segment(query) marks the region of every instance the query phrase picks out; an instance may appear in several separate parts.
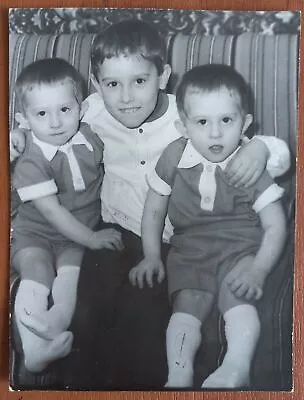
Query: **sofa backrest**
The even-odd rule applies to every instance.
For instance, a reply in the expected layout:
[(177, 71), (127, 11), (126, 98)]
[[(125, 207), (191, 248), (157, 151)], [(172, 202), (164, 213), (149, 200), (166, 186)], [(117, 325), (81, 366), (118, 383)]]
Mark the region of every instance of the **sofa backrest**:
[[(235, 67), (244, 77), (251, 87), (255, 100), (253, 106), (254, 117), (255, 121), (254, 128), (255, 133), (266, 135), (273, 135), (285, 140), (294, 156), (296, 152), (297, 112), (297, 64), (298, 36), (294, 34), (264, 35), (256, 33), (245, 33), (237, 36), (205, 36), (198, 34), (181, 34), (173, 35), (167, 38), (168, 60), (172, 67), (172, 75), (168, 87), (169, 92), (174, 93), (178, 82), (183, 73), (196, 65), (208, 63), (224, 63)], [(64, 58), (77, 68), (86, 80), (88, 94), (94, 92), (94, 88), (89, 78), (91, 70), (90, 57), (90, 51), (96, 35), (84, 33), (72, 33), (74, 34), (42, 35), (11, 34), (9, 46), (9, 66), (10, 106), (9, 119), (10, 127), (15, 127), (14, 116), (17, 106), (13, 91), (16, 78), (22, 69), (34, 60), (50, 57), (57, 57)]]
[[(291, 150), (295, 153), (296, 146), (297, 74), (297, 35), (289, 34), (271, 35), (265, 35), (250, 33), (246, 33), (236, 36), (202, 36), (198, 34), (190, 35), (178, 34), (168, 38), (168, 61), (172, 67), (172, 77), (169, 83), (168, 91), (174, 92), (179, 79), (184, 72), (197, 65), (208, 63), (223, 63), (234, 66), (244, 77), (251, 86), (255, 100), (254, 109), (256, 128), (261, 134), (274, 135), (283, 139), (290, 145)], [(89, 78), (91, 69), (90, 62), (90, 52), (95, 34), (73, 33), (75, 34), (43, 35), (10, 35), (10, 55), (9, 59), (10, 85), (10, 126), (14, 126), (13, 116), (16, 110), (16, 104), (15, 97), (12, 93), (16, 78), (22, 69), (34, 60), (50, 57), (57, 57), (64, 58), (76, 67), (87, 81), (88, 94), (93, 93), (94, 89)]]

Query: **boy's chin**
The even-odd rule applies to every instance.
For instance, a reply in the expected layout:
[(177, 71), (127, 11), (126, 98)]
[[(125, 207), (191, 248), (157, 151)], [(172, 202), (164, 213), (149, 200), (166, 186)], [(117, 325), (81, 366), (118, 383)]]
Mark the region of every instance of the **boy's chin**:
[(119, 122), (127, 128), (130, 129), (135, 129), (140, 127), (145, 121), (146, 120), (140, 119), (133, 119), (125, 118), (121, 118), (120, 117)]
[(138, 128), (145, 122), (146, 122), (150, 114), (138, 111), (139, 112), (129, 113), (121, 113), (118, 115), (112, 116), (127, 128), (130, 129), (134, 129)]

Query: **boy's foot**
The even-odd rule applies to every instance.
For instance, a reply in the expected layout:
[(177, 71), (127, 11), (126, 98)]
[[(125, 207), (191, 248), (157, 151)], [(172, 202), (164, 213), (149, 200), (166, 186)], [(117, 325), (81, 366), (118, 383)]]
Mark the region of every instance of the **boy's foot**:
[(56, 360), (64, 357), (68, 355), (71, 351), (73, 340), (73, 336), (72, 332), (67, 331), (63, 332), (53, 340), (45, 340), (41, 339), (37, 342), (37, 346), (35, 347), (35, 351), (25, 357), (25, 365), (28, 370), (34, 373), (38, 373), (43, 371), (50, 363)]
[(250, 386), (250, 382), (249, 373), (248, 369), (244, 368), (237, 367), (230, 365), (224, 365), (222, 364), (219, 368), (206, 378), (202, 385), (202, 388), (245, 388)]
[(20, 322), (32, 332), (39, 337), (47, 340), (51, 340), (57, 337), (63, 332), (62, 328), (54, 323), (48, 318), (49, 312), (47, 311), (36, 316), (34, 313), (29, 314), (25, 313), (20, 316)]

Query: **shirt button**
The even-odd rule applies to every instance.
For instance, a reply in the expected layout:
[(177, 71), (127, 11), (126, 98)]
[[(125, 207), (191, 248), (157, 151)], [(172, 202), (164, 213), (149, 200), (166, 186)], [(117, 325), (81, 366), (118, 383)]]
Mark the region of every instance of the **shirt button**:
[(204, 198), (204, 202), (206, 203), (210, 203), (211, 199), (209, 196), (207, 196)]
[(143, 133), (144, 132), (142, 128), (139, 128), (139, 133)]
[(141, 165), (145, 165), (146, 162), (143, 160), (139, 163), (141, 163)]

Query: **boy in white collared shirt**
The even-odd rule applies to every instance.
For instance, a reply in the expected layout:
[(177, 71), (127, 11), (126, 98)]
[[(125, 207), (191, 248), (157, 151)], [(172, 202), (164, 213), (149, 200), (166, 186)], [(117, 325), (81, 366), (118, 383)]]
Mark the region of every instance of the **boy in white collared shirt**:
[[(15, 166), (13, 177), (13, 184), (22, 202), (13, 225), (12, 250), (12, 264), (20, 275), (21, 280), (16, 296), (14, 313), (23, 348), (26, 367), (33, 372), (40, 372), (51, 362), (68, 354), (71, 350), (73, 335), (68, 330), (75, 308), (78, 279), (85, 246), (95, 250), (99, 248), (122, 249), (121, 234), (114, 229), (109, 229), (93, 232), (100, 218), (100, 191), (103, 178), (103, 143), (87, 124), (80, 122), (83, 114), (82, 103), (83, 97), (81, 77), (75, 69), (65, 61), (60, 59), (47, 59), (33, 62), (21, 72), (16, 83), (16, 91), (22, 110), (15, 118), (30, 131), (25, 150)], [(48, 308), (48, 296), (52, 295), (53, 305)]]
[(221, 366), (204, 381), (202, 388), (239, 388), (249, 386), (251, 363), (260, 333), (260, 322), (254, 302), (262, 297), (265, 280), (277, 261), (283, 248), (286, 234), (284, 213), (280, 201), (284, 190), (274, 183), (267, 171), (249, 188), (236, 188), (229, 183), (223, 171), (229, 161), (239, 149), (239, 143), (252, 121), (248, 105), (248, 88), (243, 78), (233, 68), (223, 65), (206, 65), (194, 68), (185, 74), (177, 91), (177, 105), (180, 117), (176, 124), (183, 137), (168, 145), (148, 180), (150, 187), (145, 205), (142, 227), (144, 260), (129, 273), (132, 284), (141, 284), (144, 278), (151, 285), (151, 277), (155, 274), (162, 277), (164, 273), (160, 250), (161, 236), (167, 212), (174, 229), (167, 264), (169, 292), (173, 307), (173, 312), (167, 330), (167, 357), (169, 373), (166, 387), (191, 387), (193, 383), (193, 361), (201, 340), (201, 325), (209, 314), (215, 299), (224, 318), (227, 343), (227, 352)]

